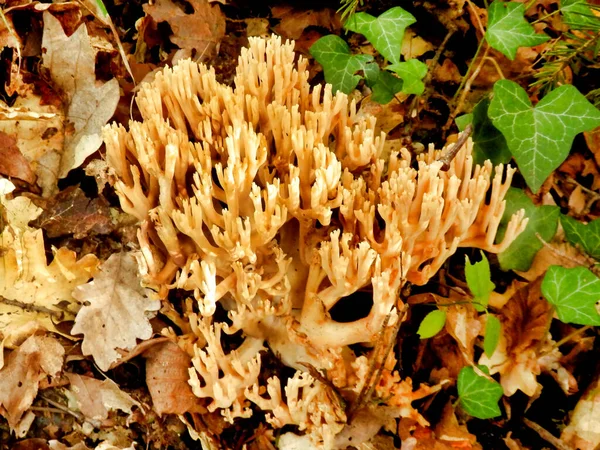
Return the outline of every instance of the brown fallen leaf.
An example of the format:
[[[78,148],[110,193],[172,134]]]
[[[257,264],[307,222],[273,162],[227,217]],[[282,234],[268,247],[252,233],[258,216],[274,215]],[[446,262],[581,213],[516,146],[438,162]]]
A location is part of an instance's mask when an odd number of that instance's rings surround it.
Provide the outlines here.
[[[500,373],[505,395],[512,396],[518,389],[530,396],[534,396],[538,388],[537,377],[541,371],[539,358],[541,351],[548,342],[548,332],[553,313],[552,306],[542,297],[541,290],[542,276],[540,278],[517,291],[513,297],[505,304],[501,311],[502,333],[499,344],[490,359],[484,353],[478,363],[488,366],[491,374]]]
[[[205,60],[213,56],[219,43],[225,34],[225,17],[218,5],[212,4],[206,0],[192,0],[188,1],[194,12],[188,15],[180,4],[171,0],[158,0],[153,3],[144,5],[144,12],[158,22],[167,22],[173,31],[170,40],[182,50],[173,58],[175,60],[192,57],[197,60]]]
[[[146,315],[146,311],[156,311],[160,305],[159,301],[148,298],[145,289],[141,286],[136,259],[132,253],[119,252],[112,255],[102,265],[99,272],[91,282],[74,289],[73,296],[84,305],[76,316],[72,334],[84,334],[82,349],[84,355],[92,355],[99,368],[105,371],[121,356],[117,349],[129,350],[135,347],[138,339],[149,339],[152,334],[152,328]]]
[[[76,399],[79,410],[85,415],[86,419],[94,421],[101,421],[107,419],[108,415],[111,410],[120,410],[131,415],[133,406],[140,406],[140,404],[120,389],[118,385],[110,379],[100,380],[91,377],[70,373],[65,373],[71,384],[71,391]]]
[[[86,237],[91,233],[102,234],[108,234],[114,230],[115,226],[112,221],[108,202],[102,197],[91,199],[77,186],[70,186],[49,200],[39,199],[33,199],[34,203],[43,209],[42,213],[36,220],[32,222],[32,226],[44,229],[47,233],[48,237],[52,238],[72,234],[74,238],[79,239]]]
[[[30,184],[35,182],[36,177],[29,163],[17,146],[17,139],[15,135],[10,135],[0,130],[0,174],[10,177],[18,178]]]
[[[199,399],[194,395],[188,382],[189,378],[189,369],[191,365],[191,358],[174,343],[169,341],[157,344],[145,352],[146,364],[146,381],[153,403],[153,407],[159,416],[163,414],[182,414],[193,411],[199,411]]]
[[[6,418],[10,427],[13,431],[18,427],[23,415],[31,405],[37,395],[40,382],[48,376],[54,377],[60,372],[63,363],[64,349],[56,339],[48,336],[31,336],[17,349],[11,352],[6,359],[6,363],[0,372],[0,414]]]
[[[341,24],[339,16],[335,10],[329,8],[317,9],[300,9],[286,5],[282,6],[275,6],[271,8],[272,16],[281,21],[273,28],[278,34],[287,39],[299,39],[307,27],[312,26],[316,26],[327,29],[332,32],[335,32],[341,28]]]

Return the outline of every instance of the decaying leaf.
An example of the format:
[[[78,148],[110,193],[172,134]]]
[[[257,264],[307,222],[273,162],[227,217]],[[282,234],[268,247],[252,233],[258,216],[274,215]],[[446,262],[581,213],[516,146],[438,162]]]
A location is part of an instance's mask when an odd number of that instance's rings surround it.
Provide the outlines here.
[[[100,380],[86,376],[70,373],[65,373],[71,384],[71,390],[76,400],[78,409],[83,413],[88,420],[101,421],[108,418],[109,411],[118,409],[131,415],[133,406],[140,406],[140,404],[120,389],[118,385],[110,379]]]
[[[11,352],[6,359],[6,363],[0,372],[0,412],[7,420],[12,430],[17,428],[26,410],[30,407],[38,392],[39,382],[48,376],[56,376],[62,368],[64,351],[62,346],[56,339],[46,336],[31,336],[17,349]]]
[[[193,7],[193,13],[187,15],[180,3],[170,0],[158,0],[154,2],[144,5],[144,11],[157,22],[167,22],[172,29],[171,41],[181,49],[173,60],[175,60],[193,56],[201,60],[212,56],[225,33],[225,18],[218,5],[212,4],[206,0],[190,0],[189,4]]]
[[[274,6],[271,10],[273,17],[280,20],[279,24],[274,27],[275,32],[288,39],[299,39],[303,33],[304,29],[310,26],[316,26],[321,27],[333,32],[341,28],[339,17],[334,10],[329,8],[319,9],[300,9],[288,5]]]
[[[102,197],[92,199],[88,198],[78,186],[70,186],[47,201],[41,200],[36,202],[43,210],[42,214],[31,225],[46,230],[48,237],[52,238],[65,235],[72,234],[74,238],[79,239],[85,238],[89,233],[108,234],[114,229],[110,214],[110,209],[106,200]]]
[[[570,444],[572,448],[576,448],[580,450],[596,450],[600,444],[600,378],[597,374],[595,381],[591,384],[586,392],[579,401],[574,410],[569,424],[562,432],[561,438],[565,443]]]
[[[44,28],[42,45],[46,50],[43,60],[44,67],[48,69],[53,82],[65,95],[65,132],[64,149],[61,155],[58,170],[58,178],[64,178],[71,169],[81,166],[84,160],[98,149],[102,143],[101,129],[113,115],[120,97],[118,81],[114,78],[104,83],[97,82],[95,74],[95,54],[85,25],[80,26],[70,37],[66,35],[58,19],[48,12],[44,12]]]
[[[106,262],[102,264],[99,274],[90,283],[78,287],[72,295],[84,305],[77,315],[71,334],[84,334],[82,350],[85,355],[92,355],[101,370],[108,370],[111,364],[119,358],[120,354],[117,349],[131,350],[136,344],[138,339],[149,339],[152,334],[152,329],[145,311],[154,311],[159,308],[160,302],[147,297],[145,289],[141,287],[137,263],[133,254],[121,252],[111,255]]]
[[[159,415],[166,414],[184,414],[198,407],[198,398],[194,395],[188,382],[189,378],[189,367],[191,367],[191,358],[173,342],[164,342],[156,345],[147,350],[144,355],[146,359],[146,382],[153,401],[153,408]]]

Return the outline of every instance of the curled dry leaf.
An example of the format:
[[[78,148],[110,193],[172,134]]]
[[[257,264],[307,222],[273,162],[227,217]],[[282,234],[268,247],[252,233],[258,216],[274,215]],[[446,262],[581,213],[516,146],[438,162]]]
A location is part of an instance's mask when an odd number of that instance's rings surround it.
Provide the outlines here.
[[[212,56],[225,33],[225,18],[218,5],[212,4],[206,0],[191,0],[187,2],[193,7],[193,13],[187,14],[179,3],[171,0],[158,0],[152,3],[144,5],[144,11],[157,22],[167,22],[173,33],[169,39],[182,50],[176,56],[174,60],[195,56],[195,59],[206,59]],[[194,50],[196,54],[192,55]]]
[[[275,6],[271,9],[273,18],[280,19],[279,24],[274,27],[274,31],[285,38],[290,39],[298,39],[302,36],[304,29],[310,26],[316,26],[327,29],[332,32],[341,29],[341,24],[339,18],[335,10],[330,8],[316,9],[300,9],[287,5]]]
[[[146,381],[153,403],[153,408],[159,416],[163,414],[183,414],[198,408],[199,400],[193,393],[189,383],[189,368],[191,364],[191,358],[174,343],[169,341],[157,344],[145,352],[146,364]]]
[[[540,351],[549,341],[548,334],[549,326],[553,311],[551,306],[543,297],[540,290],[542,278],[539,278],[516,292],[503,308],[501,318],[503,330],[497,349],[490,359],[483,354],[479,363],[489,367],[491,374],[501,373],[501,381],[505,394],[509,396],[520,390],[529,396],[533,396],[538,388],[536,377],[541,372],[539,360]]]
[[[70,36],[66,35],[58,19],[46,11],[44,15],[44,28],[42,45],[46,51],[43,60],[43,65],[49,71],[52,82],[65,94],[65,118],[69,125],[65,130],[64,149],[61,155],[58,170],[58,178],[64,178],[71,169],[81,166],[84,160],[98,149],[102,143],[101,129],[113,115],[120,97],[119,84],[115,78],[105,83],[97,83],[95,73],[95,55],[86,26],[82,25]]]
[[[127,413],[131,414],[133,406],[140,406],[140,404],[120,389],[118,385],[110,379],[100,380],[91,377],[70,373],[65,373],[71,384],[71,390],[77,402],[79,410],[85,415],[86,419],[94,421],[101,421],[108,418],[109,411],[118,409]]]
[[[108,370],[111,364],[120,357],[119,349],[129,350],[136,346],[137,339],[149,339],[153,331],[145,312],[158,310],[160,304],[158,300],[149,299],[141,286],[137,268],[137,263],[133,254],[121,252],[111,255],[106,262],[102,264],[99,274],[90,283],[78,287],[72,295],[84,305],[77,315],[71,334],[84,334],[82,350],[85,355],[92,355],[101,370]]]
[[[56,376],[62,368],[64,351],[63,347],[56,339],[46,336],[31,336],[17,349],[11,352],[6,359],[6,363],[0,372],[0,414],[5,417],[13,430],[17,428],[26,410],[30,407],[38,392],[39,382],[49,376]]]

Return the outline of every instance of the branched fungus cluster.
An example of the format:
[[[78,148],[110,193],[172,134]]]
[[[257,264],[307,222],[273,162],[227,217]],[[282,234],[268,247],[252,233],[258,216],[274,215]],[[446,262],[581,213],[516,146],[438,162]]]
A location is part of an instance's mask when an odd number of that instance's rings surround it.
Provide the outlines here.
[[[240,56],[233,88],[217,82],[214,69],[186,60],[157,74],[154,80],[141,86],[137,100],[143,120],[125,127],[113,125],[104,130],[108,161],[118,180],[115,185],[123,209],[140,220],[139,237],[146,282],[164,298],[163,311],[180,329],[163,331],[193,358],[189,381],[195,395],[205,400],[208,411],[220,411],[228,421],[250,417],[256,409],[264,411],[272,428],[295,425],[295,439],[309,439],[316,448],[344,448],[349,436],[355,446],[402,416],[426,422],[411,406],[411,401],[427,394],[426,386],[413,393],[410,379],[402,379],[394,369],[394,354],[385,357],[373,394],[380,406],[369,403],[351,415],[347,411],[366,383],[370,365],[368,349],[387,327],[397,326],[402,319],[399,291],[406,281],[424,285],[460,246],[478,247],[494,253],[505,249],[526,226],[522,212],[513,216],[500,243],[496,237],[513,168],[474,165],[469,141],[444,171],[438,158],[445,152],[431,148],[414,160],[406,149],[382,159],[385,135],[375,133],[376,118],[357,112],[356,104],[342,93],[333,94],[330,86],[309,86],[306,60],[295,55],[292,44],[273,37],[252,39]],[[292,377],[261,379],[261,358],[269,350],[285,365],[296,370]],[[357,308],[356,302],[368,302],[365,316],[351,321],[335,321],[329,312],[343,299],[346,308]],[[168,305],[169,291],[176,289],[186,291],[190,297],[183,315]],[[243,335],[243,343],[233,350],[225,342],[234,332]],[[350,344],[366,344],[364,355],[356,355]],[[216,320],[216,310],[225,311],[227,320]]]

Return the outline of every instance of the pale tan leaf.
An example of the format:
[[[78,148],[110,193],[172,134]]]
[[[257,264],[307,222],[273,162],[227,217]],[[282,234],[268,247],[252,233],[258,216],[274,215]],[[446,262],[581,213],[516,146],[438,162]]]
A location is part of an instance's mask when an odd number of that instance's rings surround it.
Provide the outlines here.
[[[136,258],[130,253],[115,253],[101,266],[99,274],[90,283],[78,287],[72,295],[84,305],[77,315],[71,334],[84,334],[82,350],[85,355],[92,355],[101,370],[106,370],[121,356],[117,349],[131,350],[137,343],[137,339],[149,339],[152,334],[152,329],[145,311],[155,311],[160,307],[160,301],[147,298],[145,289],[141,287]]]
[[[578,402],[572,414],[569,425],[564,429],[561,435],[561,439],[572,447],[581,450],[596,450],[600,444],[600,377],[598,376]]]
[[[65,93],[67,106],[66,118],[73,130],[65,133],[64,151],[61,156],[58,176],[63,179],[71,169],[81,166],[84,160],[98,149],[102,143],[101,129],[113,115],[120,97],[118,82],[115,78],[105,83],[97,83],[95,75],[95,54],[85,25],[81,25],[70,37],[66,35],[58,19],[48,12],[44,12],[44,28],[42,45],[46,51],[43,60],[44,67],[48,69],[53,83]]]
[[[110,379],[100,380],[91,377],[70,373],[65,373],[71,384],[71,391],[74,395],[77,401],[79,410],[90,420],[100,421],[108,418],[109,411],[114,410],[119,410],[131,414],[133,406],[140,406],[140,404],[120,389],[118,385]]]
[[[64,349],[56,339],[45,336],[31,336],[16,350],[12,351],[6,359],[6,364],[0,372],[0,412],[7,420],[12,429],[17,428],[24,413],[31,405],[37,394],[40,381],[48,376],[55,376],[60,372],[63,362]]]

